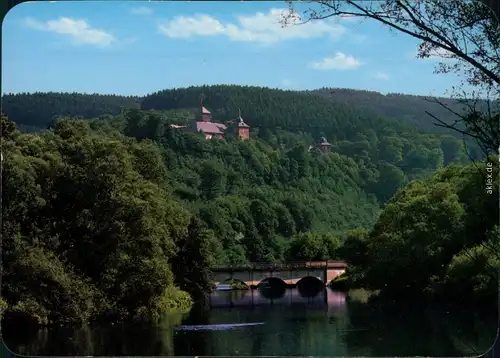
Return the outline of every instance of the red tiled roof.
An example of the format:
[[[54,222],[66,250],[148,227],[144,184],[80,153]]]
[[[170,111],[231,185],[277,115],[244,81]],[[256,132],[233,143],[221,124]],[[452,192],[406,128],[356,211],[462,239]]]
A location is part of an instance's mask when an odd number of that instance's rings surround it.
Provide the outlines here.
[[[220,130],[220,125],[219,123],[207,122],[198,121],[197,123],[196,121],[196,128],[197,132],[202,131],[203,133],[212,134],[220,134],[224,133]]]
[[[203,105],[202,107],[202,114],[211,114],[211,112],[207,110]]]
[[[213,124],[215,124],[218,128],[222,130],[226,130],[227,129],[226,125],[225,125],[221,123],[217,123],[213,122]]]

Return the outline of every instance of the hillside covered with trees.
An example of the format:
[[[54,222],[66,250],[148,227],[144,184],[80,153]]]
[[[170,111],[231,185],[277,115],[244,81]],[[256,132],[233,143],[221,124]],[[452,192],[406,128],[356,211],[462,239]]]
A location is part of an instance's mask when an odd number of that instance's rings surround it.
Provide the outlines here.
[[[3,94],[2,99],[2,107],[4,112],[17,123],[20,129],[30,131],[47,128],[59,116],[79,117],[88,119],[102,115],[117,115],[123,110],[140,108],[142,101],[147,100],[143,108],[151,108],[151,96],[139,97],[131,97],[112,95],[48,92],[50,93],[33,93]],[[440,133],[456,135],[456,133],[434,125],[435,121],[427,112],[449,123],[456,118],[451,112],[428,97],[402,94],[388,94],[384,95],[379,92],[336,88],[324,88],[316,90],[306,91],[296,93],[317,95],[335,103],[357,108],[373,115],[394,119],[431,133]],[[464,106],[455,100],[447,98],[439,98],[438,100],[455,112],[463,112]],[[165,108],[177,107],[179,98],[166,103],[162,103],[158,107]],[[215,89],[228,86],[211,86]],[[262,92],[273,91],[269,89],[261,89]],[[233,88],[232,93],[237,86],[229,86]],[[193,102],[188,104],[193,107]]]
[[[323,88],[310,91],[305,91],[305,93],[317,94],[334,102],[338,103],[342,103],[372,112],[384,117],[401,120],[428,132],[452,134],[457,134],[447,129],[436,125],[437,121],[432,116],[451,124],[457,117],[452,113],[464,113],[472,103],[462,103],[456,99],[446,98],[435,98],[431,96],[421,96],[398,93],[389,93],[385,95],[374,91],[366,91],[337,88]],[[478,103],[478,107],[486,109],[485,101]]]
[[[89,94],[73,93],[38,92],[34,93],[3,94],[2,98],[2,111],[8,114],[10,118],[16,122],[19,129],[26,131],[36,131],[41,129],[45,129],[52,124],[57,117],[62,116],[66,116],[80,118],[91,118],[106,114],[113,115],[117,115],[123,110],[136,108],[140,108],[140,98],[115,95]]]
[[[471,164],[461,140],[449,135],[424,132],[399,120],[378,116],[346,104],[337,103],[317,95],[253,87],[207,86],[163,91],[142,98],[141,107],[113,114],[105,111],[88,120],[60,118],[48,130],[37,133],[20,133],[6,117],[2,117],[3,185],[3,254],[4,276],[2,292],[11,317],[28,316],[38,322],[83,322],[111,316],[121,319],[157,317],[163,310],[187,306],[183,290],[196,298],[211,287],[210,266],[219,263],[272,262],[298,260],[346,259],[352,266],[349,279],[379,290],[389,278],[394,283],[385,290],[396,297],[404,292],[427,292],[429,297],[459,292],[458,282],[468,281],[474,294],[491,297],[495,283],[486,270],[498,264],[498,248],[494,241],[498,211],[498,185],[492,185],[492,194],[484,196],[484,176],[497,168]],[[197,134],[169,127],[194,119],[202,91],[215,121],[234,120],[238,107],[252,131],[249,142],[232,139],[208,141]],[[307,150],[323,135],[333,144],[329,154]],[[482,258],[479,263],[470,258],[471,253]]]

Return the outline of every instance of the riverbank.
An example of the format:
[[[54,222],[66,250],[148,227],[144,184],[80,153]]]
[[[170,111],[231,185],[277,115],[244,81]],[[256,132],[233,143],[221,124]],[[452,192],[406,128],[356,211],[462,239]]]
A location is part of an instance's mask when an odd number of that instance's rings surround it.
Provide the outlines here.
[[[116,305],[103,307],[102,302],[95,302],[91,301],[87,302],[88,310],[91,314],[84,315],[83,313],[77,314],[71,319],[63,320],[59,319],[58,311],[54,309],[50,310],[43,306],[43,304],[34,300],[22,300],[13,305],[9,305],[4,299],[0,299],[0,311],[1,317],[8,325],[11,321],[27,327],[37,327],[70,326],[90,324],[99,324],[103,322],[109,323],[130,322],[158,322],[160,318],[166,314],[182,314],[189,313],[193,306],[194,301],[190,295],[186,292],[174,287],[168,287],[163,294],[147,306],[141,306],[137,307],[133,310],[127,310],[126,307]]]
[[[491,294],[487,296],[475,295],[472,291],[467,295],[462,295],[458,297],[455,295],[450,295],[440,292],[416,292],[408,290],[404,290],[399,292],[392,292],[386,289],[370,290],[366,290],[360,282],[353,282],[346,273],[331,281],[327,286],[331,289],[348,293],[348,299],[370,304],[374,307],[376,306],[380,308],[402,305],[409,307],[424,309],[439,306],[443,307],[448,306],[463,309],[467,309],[474,306],[478,311],[485,312],[497,312],[498,308],[498,294]]]

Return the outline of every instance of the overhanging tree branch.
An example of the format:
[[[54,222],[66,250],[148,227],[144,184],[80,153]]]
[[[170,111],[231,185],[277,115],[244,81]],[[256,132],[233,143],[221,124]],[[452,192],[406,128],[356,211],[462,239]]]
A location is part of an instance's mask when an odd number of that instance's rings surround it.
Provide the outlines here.
[[[479,90],[474,96],[479,96],[481,91],[496,100],[499,96],[500,82],[500,57],[498,49],[500,42],[500,29],[498,20],[493,12],[481,3],[464,0],[431,0],[411,2],[407,0],[386,0],[382,2],[376,2],[345,0],[314,0],[306,2],[312,6],[304,11],[296,11],[293,0],[289,0],[289,13],[284,15],[282,23],[286,25],[307,23],[311,21],[347,16],[374,20],[395,30],[422,41],[418,51],[418,57],[425,58],[436,54],[451,61],[442,61],[436,69],[437,73],[455,72],[464,75],[468,83]],[[476,140],[484,153],[497,152],[499,141],[499,107],[486,113],[469,106],[468,113],[456,113],[444,104],[439,103],[442,107],[457,115],[457,121],[451,124],[445,123],[429,113],[428,114],[438,122],[438,126],[452,130]],[[445,50],[444,55],[438,50]]]

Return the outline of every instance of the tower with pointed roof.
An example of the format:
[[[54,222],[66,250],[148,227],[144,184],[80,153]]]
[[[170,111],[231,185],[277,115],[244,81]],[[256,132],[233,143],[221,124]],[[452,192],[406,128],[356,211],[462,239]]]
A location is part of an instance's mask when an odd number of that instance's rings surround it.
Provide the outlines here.
[[[327,140],[325,137],[321,137],[321,141],[317,146],[317,147],[321,152],[325,153],[330,151],[331,145]]]
[[[200,111],[199,111],[195,121],[194,121],[188,126],[187,131],[197,133],[201,133],[206,140],[213,139],[220,139],[224,138],[224,134],[226,127],[223,123],[212,122],[212,117],[211,113],[203,104],[204,94],[203,96],[203,92],[200,96]]]
[[[205,97],[203,93],[200,96],[200,105],[201,109],[199,117],[199,120],[203,122],[211,122],[212,120],[212,116],[210,111],[205,107],[204,106],[203,102],[204,98]]]
[[[241,116],[241,111],[239,107],[238,109],[238,118],[235,122],[234,124],[235,126],[236,136],[242,140],[247,140],[251,137],[249,132],[250,128],[244,121]]]

